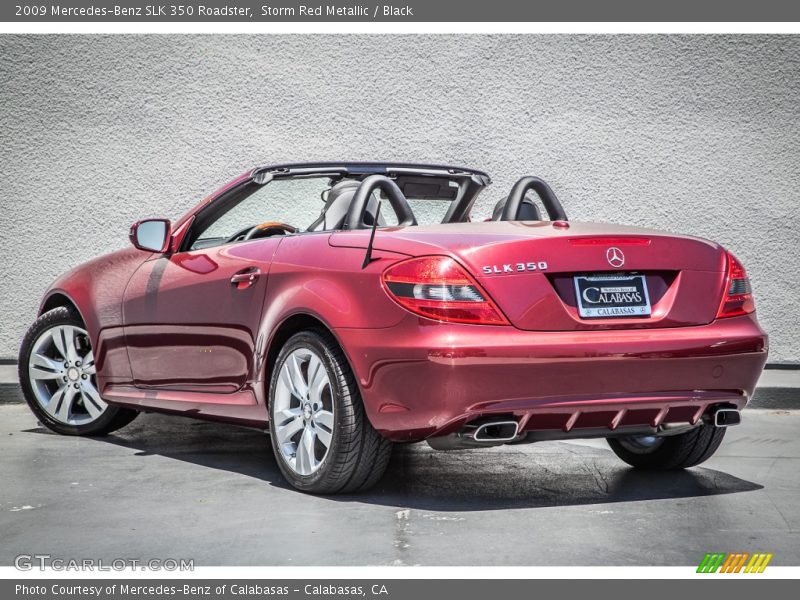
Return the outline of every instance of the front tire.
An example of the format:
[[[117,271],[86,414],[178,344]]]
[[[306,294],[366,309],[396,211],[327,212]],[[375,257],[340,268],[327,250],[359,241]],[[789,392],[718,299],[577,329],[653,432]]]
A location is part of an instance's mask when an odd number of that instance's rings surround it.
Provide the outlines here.
[[[281,472],[292,486],[302,491],[322,494],[349,493],[364,490],[375,484],[385,472],[393,445],[374,429],[366,416],[355,377],[343,352],[334,337],[327,332],[310,330],[293,335],[279,352],[271,375],[269,397],[269,422],[272,446]]]
[[[25,400],[40,422],[51,430],[64,435],[105,435],[128,424],[138,415],[137,411],[107,404],[101,397],[97,389],[95,363],[89,336],[77,311],[69,307],[59,307],[42,314],[28,330],[21,345],[18,364],[19,380]]]
[[[675,470],[688,468],[702,463],[713,455],[722,442],[726,429],[704,424],[685,433],[671,436],[658,437],[654,436],[632,436],[607,439],[612,451],[625,462],[635,468],[653,470]]]

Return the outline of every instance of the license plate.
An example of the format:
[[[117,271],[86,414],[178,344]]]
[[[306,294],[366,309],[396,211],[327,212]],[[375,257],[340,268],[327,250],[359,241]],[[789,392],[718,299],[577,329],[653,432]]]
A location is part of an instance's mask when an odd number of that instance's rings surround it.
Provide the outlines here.
[[[623,275],[597,275],[575,276],[574,280],[579,314],[582,318],[605,318],[650,316],[651,310],[645,275]]]

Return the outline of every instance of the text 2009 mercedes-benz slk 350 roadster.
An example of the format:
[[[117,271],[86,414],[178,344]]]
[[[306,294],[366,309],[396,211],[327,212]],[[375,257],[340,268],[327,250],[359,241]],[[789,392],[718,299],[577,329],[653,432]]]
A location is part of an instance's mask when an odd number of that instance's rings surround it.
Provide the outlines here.
[[[746,270],[732,254],[711,241],[634,227],[570,221],[549,185],[535,176],[522,177],[496,206],[491,220],[471,222],[470,209],[491,179],[482,171],[448,166],[370,163],[321,163],[268,166],[254,169],[217,191],[174,224],[161,218],[139,221],[129,231],[133,247],[92,260],[61,277],[46,291],[38,318],[23,340],[19,363],[21,384],[30,407],[44,425],[62,434],[99,435],[122,427],[144,409],[268,428],[278,465],[289,482],[301,490],[322,493],[352,492],[372,486],[384,473],[393,443],[425,440],[436,449],[478,448],[504,444],[603,436],[621,459],[638,468],[671,469],[690,467],[708,459],[719,446],[727,426],[737,424],[767,358],[767,337],[757,323]]]

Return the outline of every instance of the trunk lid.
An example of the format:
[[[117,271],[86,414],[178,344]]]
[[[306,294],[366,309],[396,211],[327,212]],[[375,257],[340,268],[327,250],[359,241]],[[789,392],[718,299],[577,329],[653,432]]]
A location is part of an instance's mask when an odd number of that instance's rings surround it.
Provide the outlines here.
[[[725,252],[719,245],[702,239],[633,227],[593,223],[570,222],[568,227],[559,227],[550,222],[485,222],[382,229],[375,235],[374,248],[414,256],[437,254],[451,255],[465,266],[497,304],[512,324],[520,329],[546,331],[675,327],[707,324],[714,320],[722,295],[725,273]],[[580,318],[573,277],[580,275],[615,275],[636,274],[645,276],[651,307],[651,315],[646,317]],[[336,246],[366,247],[370,231],[332,233],[330,244]]]

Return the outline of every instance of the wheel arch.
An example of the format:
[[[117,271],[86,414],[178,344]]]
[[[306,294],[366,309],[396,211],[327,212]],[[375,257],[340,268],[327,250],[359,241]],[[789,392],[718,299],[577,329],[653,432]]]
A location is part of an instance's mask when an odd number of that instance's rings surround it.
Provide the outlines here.
[[[37,316],[40,316],[49,311],[61,307],[66,307],[74,309],[78,314],[83,322],[86,323],[84,316],[77,303],[65,292],[61,290],[54,290],[47,294],[41,303],[39,309]]]
[[[268,343],[263,370],[263,380],[268,388],[273,368],[281,349],[291,336],[302,331],[313,329],[320,329],[332,334],[344,351],[340,342],[331,328],[318,316],[305,312],[299,312],[285,317],[275,329]]]
[[[287,341],[295,334],[300,332],[314,329],[324,331],[332,336],[342,351],[351,369],[355,373],[352,362],[345,347],[334,330],[320,316],[307,312],[298,312],[285,317],[275,329],[267,345],[264,363],[262,369],[262,380],[264,384],[264,401],[267,406],[269,402],[269,388],[273,369],[280,351]],[[356,376],[357,385],[361,386]]]

